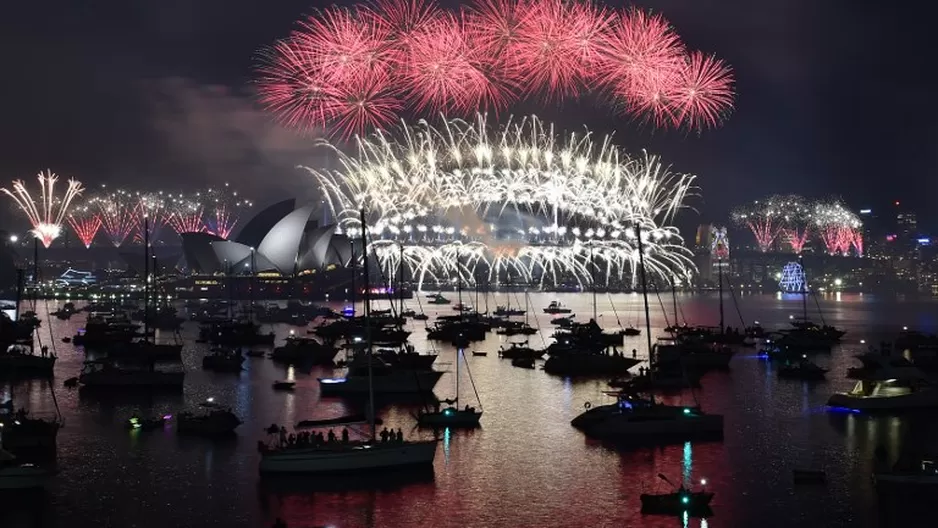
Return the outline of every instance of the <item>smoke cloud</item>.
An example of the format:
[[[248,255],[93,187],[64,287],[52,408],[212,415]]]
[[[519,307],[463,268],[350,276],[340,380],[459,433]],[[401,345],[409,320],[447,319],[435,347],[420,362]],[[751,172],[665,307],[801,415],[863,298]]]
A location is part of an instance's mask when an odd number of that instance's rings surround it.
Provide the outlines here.
[[[236,91],[226,86],[200,84],[186,78],[169,78],[146,85],[145,94],[150,126],[165,150],[165,162],[173,174],[167,175],[165,185],[182,186],[184,191],[200,186],[216,185],[228,182],[245,196],[258,202],[271,201],[293,196],[300,202],[307,199],[316,199],[317,192],[305,172],[295,169],[299,165],[322,168],[330,159],[327,149],[317,148],[313,139],[281,126],[255,105],[249,93]]]

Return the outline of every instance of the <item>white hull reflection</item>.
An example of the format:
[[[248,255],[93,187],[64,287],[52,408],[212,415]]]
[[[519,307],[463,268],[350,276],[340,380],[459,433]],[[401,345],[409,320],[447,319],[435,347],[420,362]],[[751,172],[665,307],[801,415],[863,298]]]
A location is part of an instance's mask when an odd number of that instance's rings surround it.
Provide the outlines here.
[[[343,445],[316,447],[306,449],[298,448],[280,450],[263,453],[260,465],[260,472],[264,474],[339,474],[411,468],[428,467],[432,466],[437,448],[437,441],[422,441],[416,442]]]

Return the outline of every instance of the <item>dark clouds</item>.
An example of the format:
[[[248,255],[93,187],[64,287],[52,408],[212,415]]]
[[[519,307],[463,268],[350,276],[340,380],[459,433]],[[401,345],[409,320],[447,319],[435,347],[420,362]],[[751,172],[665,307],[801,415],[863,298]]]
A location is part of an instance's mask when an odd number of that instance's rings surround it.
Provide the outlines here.
[[[90,182],[161,187],[231,182],[245,188],[271,185],[270,194],[304,189],[303,175],[292,168],[296,162],[317,163],[321,159],[310,143],[276,127],[253,103],[249,93],[253,54],[258,48],[287,33],[298,15],[332,3],[295,0],[97,0],[90,2],[41,0],[8,4],[0,21],[0,50],[5,76],[0,88],[3,111],[0,117],[0,176],[4,181],[48,167]],[[894,198],[923,207],[935,192],[936,88],[932,3],[852,0],[643,0],[638,4],[664,13],[691,47],[716,53],[735,67],[739,93],[736,111],[724,128],[695,135],[656,132],[590,107],[567,105],[559,111],[526,104],[523,108],[558,121],[562,128],[579,128],[585,123],[601,132],[614,132],[623,146],[659,153],[679,170],[699,174],[703,216],[720,218],[734,203],[771,192],[792,191],[809,195],[840,194],[856,206]]]

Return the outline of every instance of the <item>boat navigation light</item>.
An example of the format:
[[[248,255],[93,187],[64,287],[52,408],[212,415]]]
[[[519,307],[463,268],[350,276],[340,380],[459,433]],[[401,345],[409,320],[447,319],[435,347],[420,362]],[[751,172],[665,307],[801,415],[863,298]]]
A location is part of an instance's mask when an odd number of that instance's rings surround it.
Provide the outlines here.
[[[860,344],[864,344],[866,343],[865,339],[861,339],[860,342]]]
[[[683,410],[683,414],[688,415],[692,412],[691,411],[690,409],[685,407]]]
[[[449,408],[444,410],[444,415],[451,415],[453,411]]]
[[[802,358],[805,359],[807,358],[806,354],[804,354],[803,353]]]
[[[683,504],[688,504],[689,500],[690,499],[686,496],[682,496],[681,500]]]
[[[209,403],[213,403],[214,401],[214,397],[210,397],[205,400]]]
[[[294,335],[295,334],[295,330],[291,329],[289,332],[290,335]]]
[[[706,486],[707,482],[707,480],[705,479],[701,479],[700,483],[702,486]]]
[[[907,326],[903,326],[903,331],[907,331],[908,329],[908,327]]]
[[[756,325],[759,325],[760,324],[759,321],[754,321],[755,326]]]
[[[361,337],[356,336],[356,337],[353,338],[353,341],[357,343],[362,341]]]
[[[792,320],[794,319],[794,316],[793,315],[789,315],[789,319]]]

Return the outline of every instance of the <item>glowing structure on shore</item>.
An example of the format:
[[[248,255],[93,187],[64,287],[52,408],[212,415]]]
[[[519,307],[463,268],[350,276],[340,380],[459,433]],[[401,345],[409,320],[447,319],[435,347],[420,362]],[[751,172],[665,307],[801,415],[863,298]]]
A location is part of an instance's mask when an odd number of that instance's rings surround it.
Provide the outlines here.
[[[340,167],[334,170],[305,169],[313,176],[341,230],[354,237],[360,233],[359,209],[365,209],[374,252],[388,277],[397,272],[401,257],[417,282],[449,280],[458,276],[470,284],[485,272],[492,281],[506,276],[538,284],[590,283],[590,253],[601,276],[596,279],[635,281],[638,258],[635,225],[640,225],[647,271],[663,277],[686,276],[694,266],[677,228],[670,224],[692,188],[693,176],[673,173],[657,157],[647,154],[632,159],[606,136],[595,142],[588,131],[560,135],[534,116],[491,129],[481,115],[475,121],[447,120],[437,129],[425,122],[404,126],[393,134],[379,133],[357,141],[357,155],[346,155],[336,149]]]
[[[814,220],[816,228],[828,254],[833,255],[849,255],[851,247],[855,247],[858,255],[862,255],[862,235],[860,231],[861,223],[858,216],[853,213],[841,202],[837,200],[816,204],[814,214]]]
[[[711,254],[711,258],[723,261],[728,261],[730,254],[730,249],[727,231],[726,227],[711,227],[711,245],[710,250]]]
[[[68,217],[68,221],[75,232],[86,248],[90,247],[96,235],[102,226],[102,222],[100,218],[94,211],[92,207],[86,206],[74,208]]]
[[[695,130],[718,127],[734,107],[734,81],[730,68],[718,58],[687,49],[669,23],[661,16],[637,9],[613,10],[585,0],[475,0],[457,13],[448,12],[429,0],[377,0],[372,4],[353,7],[330,7],[305,18],[291,34],[261,52],[258,76],[260,102],[291,127],[349,137],[391,124],[406,110],[439,112],[448,115],[469,116],[481,110],[499,111],[524,97],[540,97],[552,103],[590,93],[596,100],[611,101],[617,110],[662,126]]]
[[[90,200],[89,204],[95,208],[102,223],[102,228],[107,235],[114,247],[120,247],[132,232],[136,224],[136,199],[124,190],[118,190],[100,195]]]
[[[37,177],[39,182],[40,191],[38,203],[31,195],[21,180],[13,181],[12,190],[4,188],[0,190],[13,199],[17,206],[27,217],[32,227],[30,231],[47,249],[54,239],[58,238],[62,232],[62,225],[65,220],[72,201],[82,193],[84,189],[79,181],[69,178],[66,190],[62,195],[55,195],[55,184],[59,177],[48,169],[45,173],[40,172]]]
[[[227,182],[222,186],[210,188],[204,195],[204,201],[209,210],[204,226],[205,231],[225,239],[229,238],[239,219],[241,211],[252,206],[250,201],[239,198],[238,192],[231,189]]]
[[[796,262],[789,262],[784,267],[781,273],[779,283],[779,287],[782,292],[789,293],[799,293],[804,292],[806,288],[805,275],[804,271],[800,263]]]

